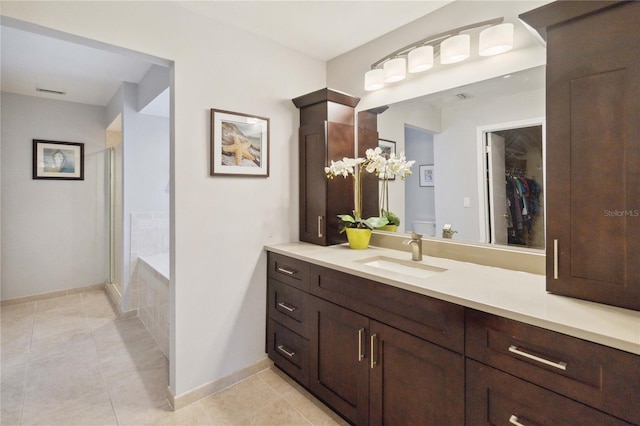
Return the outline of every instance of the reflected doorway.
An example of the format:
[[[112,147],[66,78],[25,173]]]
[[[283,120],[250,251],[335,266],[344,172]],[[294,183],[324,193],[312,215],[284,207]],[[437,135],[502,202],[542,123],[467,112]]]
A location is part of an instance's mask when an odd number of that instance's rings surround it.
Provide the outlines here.
[[[545,244],[544,205],[544,187],[543,124],[529,126],[491,129],[484,132],[486,159],[485,158],[488,206],[488,234],[490,243],[539,249],[544,249]]]

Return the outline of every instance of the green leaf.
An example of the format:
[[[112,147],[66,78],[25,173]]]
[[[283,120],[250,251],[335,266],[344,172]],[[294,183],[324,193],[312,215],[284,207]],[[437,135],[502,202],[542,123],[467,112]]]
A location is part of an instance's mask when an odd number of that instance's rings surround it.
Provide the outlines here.
[[[357,221],[350,215],[338,215],[339,219],[343,222],[354,223]]]
[[[373,229],[381,227],[389,223],[389,221],[384,217],[371,217],[365,220],[364,221],[364,222],[368,228]]]
[[[400,225],[400,219],[392,212],[383,210],[383,214],[387,219],[390,225],[391,224],[398,226]]]

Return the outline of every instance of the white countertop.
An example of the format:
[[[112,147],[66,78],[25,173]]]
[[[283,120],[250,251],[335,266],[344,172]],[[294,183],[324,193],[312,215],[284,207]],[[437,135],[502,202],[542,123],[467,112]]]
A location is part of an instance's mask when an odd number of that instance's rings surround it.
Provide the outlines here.
[[[351,250],[346,244],[326,247],[300,242],[266,245],[266,250],[383,283],[457,304],[558,332],[640,355],[640,312],[610,306],[546,293],[544,276],[434,257],[424,256],[422,263],[447,270],[429,278],[418,278],[373,267],[356,261],[381,256],[410,261],[411,253],[375,247],[364,250]]]

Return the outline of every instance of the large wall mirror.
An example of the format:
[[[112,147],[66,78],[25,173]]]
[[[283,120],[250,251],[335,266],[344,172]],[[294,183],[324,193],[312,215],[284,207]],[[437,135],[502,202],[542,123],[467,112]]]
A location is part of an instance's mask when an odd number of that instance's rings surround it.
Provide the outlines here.
[[[404,152],[408,160],[415,160],[411,175],[404,181],[398,179],[390,182],[390,209],[402,219],[398,232],[416,231],[427,237],[443,237],[443,229],[449,224],[452,231],[448,234],[455,240],[474,243],[486,243],[544,250],[544,134],[545,96],[544,65],[533,68],[437,93],[388,105],[387,109],[377,107],[377,125],[378,135],[386,146],[393,142],[397,153]]]

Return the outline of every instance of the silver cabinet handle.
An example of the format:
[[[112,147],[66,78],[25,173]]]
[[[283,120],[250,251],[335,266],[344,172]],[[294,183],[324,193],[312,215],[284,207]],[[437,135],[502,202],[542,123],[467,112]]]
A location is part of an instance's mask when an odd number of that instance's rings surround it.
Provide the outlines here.
[[[364,332],[365,330],[366,329],[362,328],[358,330],[358,361],[361,362],[364,358],[365,356],[363,350],[363,346]]]
[[[554,362],[531,354],[520,350],[517,346],[511,345],[508,350],[511,352],[529,359],[535,360],[536,361],[559,369],[565,371],[567,368],[567,364],[564,362]]]
[[[509,419],[509,423],[510,423],[517,426],[525,426],[524,424],[520,423],[518,417],[515,415],[511,415],[511,416]]]
[[[295,352],[291,351],[286,349],[284,345],[279,345],[278,344],[277,349],[286,355],[291,358],[295,355]]]
[[[376,346],[377,334],[373,334],[370,338],[370,357],[371,361],[370,366],[372,370],[377,364],[376,353]]]
[[[322,222],[323,216],[318,216],[318,237],[321,238],[323,237],[322,230]]]
[[[558,240],[554,239],[553,243],[554,257],[554,263],[553,267],[554,269],[553,273],[554,275],[554,279],[558,280]]]
[[[297,272],[295,271],[293,271],[280,267],[278,267],[277,270],[279,272],[285,273],[285,274],[289,275],[293,275]]]
[[[286,310],[290,312],[294,312],[297,308],[292,306],[290,306],[283,302],[279,302],[278,305],[279,306]]]

